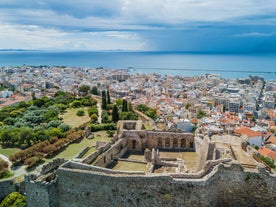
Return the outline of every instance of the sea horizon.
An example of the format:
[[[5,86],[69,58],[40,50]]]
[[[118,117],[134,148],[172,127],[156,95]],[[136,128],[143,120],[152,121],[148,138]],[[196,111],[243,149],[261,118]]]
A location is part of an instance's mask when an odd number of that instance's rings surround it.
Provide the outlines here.
[[[212,74],[218,74],[225,78],[244,78],[250,75],[256,75],[261,76],[268,80],[276,79],[276,53],[220,53],[202,52],[172,51],[129,51],[121,50],[97,51],[53,50],[35,50],[13,49],[0,49],[0,66],[20,66],[25,65],[38,66],[42,65],[55,66],[60,66],[89,67],[94,68],[101,67],[111,69],[125,69],[132,68],[134,73],[157,73],[163,75],[174,75],[189,76],[202,75],[207,73]]]

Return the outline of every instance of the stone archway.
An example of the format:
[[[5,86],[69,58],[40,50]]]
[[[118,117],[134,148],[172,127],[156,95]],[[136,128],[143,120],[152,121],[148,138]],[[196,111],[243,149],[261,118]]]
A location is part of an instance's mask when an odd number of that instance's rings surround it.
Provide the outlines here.
[[[132,140],[132,149],[136,149],[137,147],[137,141],[136,140]]]
[[[186,139],[181,139],[181,148],[186,148]]]
[[[157,148],[158,146],[158,148],[162,148],[162,138],[158,138]]]
[[[173,140],[173,148],[178,148],[178,140],[179,139],[175,138]]]
[[[168,138],[166,138],[165,142],[165,146],[166,148],[170,148],[170,139]]]

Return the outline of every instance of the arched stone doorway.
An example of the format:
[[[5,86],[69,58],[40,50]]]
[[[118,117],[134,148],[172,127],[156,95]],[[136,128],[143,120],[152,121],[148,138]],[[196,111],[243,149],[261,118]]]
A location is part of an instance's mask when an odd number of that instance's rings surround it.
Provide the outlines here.
[[[186,148],[186,140],[185,139],[181,139],[181,148]]]
[[[170,139],[168,138],[166,138],[165,142],[165,146],[166,148],[170,148]]]
[[[162,148],[162,139],[160,138],[158,138],[157,148],[158,146],[158,148]]]
[[[132,149],[136,149],[137,147],[137,141],[136,140],[132,140]]]
[[[173,148],[178,148],[178,140],[179,139],[175,138],[173,140]]]

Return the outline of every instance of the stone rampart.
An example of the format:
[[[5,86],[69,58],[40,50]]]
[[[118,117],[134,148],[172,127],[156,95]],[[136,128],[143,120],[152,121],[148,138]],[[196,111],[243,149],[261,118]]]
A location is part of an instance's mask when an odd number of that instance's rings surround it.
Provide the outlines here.
[[[59,207],[71,207],[76,206],[80,207],[89,206],[163,206],[227,206],[274,206],[276,199],[276,177],[271,175],[263,169],[259,169],[260,173],[249,172],[245,172],[241,166],[237,164],[223,164],[212,166],[213,170],[202,178],[198,179],[182,178],[174,178],[169,175],[151,174],[147,175],[131,174],[127,174],[115,173],[111,170],[92,166],[84,166],[80,167],[78,163],[67,163],[61,167],[58,171]]]
[[[0,185],[0,200],[4,199],[6,196],[12,192],[16,191],[13,179],[4,179],[6,180],[1,180]]]
[[[43,207],[57,207],[59,206],[58,201],[58,190],[57,179],[50,181],[52,182],[41,181],[37,181],[36,178],[38,178],[34,175],[26,175],[25,178],[25,186],[27,203],[27,207],[38,207],[36,206]]]

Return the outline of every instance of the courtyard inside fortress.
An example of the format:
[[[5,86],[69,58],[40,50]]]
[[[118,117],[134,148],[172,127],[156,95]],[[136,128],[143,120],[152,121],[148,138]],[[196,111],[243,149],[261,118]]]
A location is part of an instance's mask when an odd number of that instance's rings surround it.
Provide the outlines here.
[[[241,147],[244,141],[240,136],[225,134],[215,134],[211,136],[207,136],[204,132],[197,131],[195,135],[187,133],[175,132],[160,132],[156,131],[152,132],[146,132],[141,129],[141,123],[133,121],[125,121],[120,123],[118,131],[119,139],[112,144],[109,149],[104,152],[91,162],[86,164],[91,164],[97,166],[123,172],[139,172],[161,174],[186,173],[196,173],[202,170],[207,160],[229,159],[242,165],[246,170],[253,171],[257,171],[257,163],[253,156],[254,150],[248,146],[246,151]],[[204,140],[208,139],[208,143]]]

